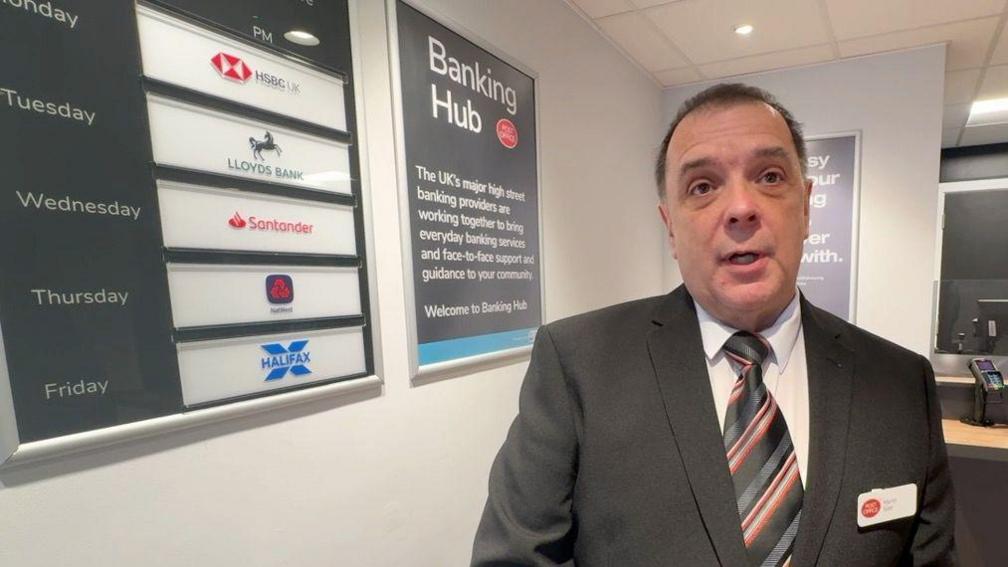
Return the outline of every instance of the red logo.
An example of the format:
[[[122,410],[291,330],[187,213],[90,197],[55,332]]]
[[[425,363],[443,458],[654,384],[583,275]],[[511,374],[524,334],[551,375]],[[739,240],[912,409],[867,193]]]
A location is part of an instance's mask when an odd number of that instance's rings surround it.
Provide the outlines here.
[[[496,123],[496,133],[498,138],[502,145],[509,149],[515,148],[518,144],[518,132],[514,124],[510,120],[503,118]]]
[[[875,499],[869,499],[863,503],[861,510],[862,515],[867,518],[871,518],[875,516],[880,512],[881,508],[881,504],[879,500]]]
[[[233,216],[228,219],[228,224],[235,229],[242,229],[247,228],[252,231],[258,230],[263,231],[300,234],[305,235],[313,234],[314,225],[301,221],[287,221],[276,219],[258,217],[253,215],[249,216],[247,220],[236,211]]]
[[[243,83],[247,81],[251,76],[253,72],[244,61],[237,57],[223,52],[220,52],[211,58],[211,63],[214,67],[223,77]]]
[[[293,302],[293,282],[291,276],[284,274],[273,274],[266,277],[266,282],[267,297],[269,302],[275,304],[285,304]]]

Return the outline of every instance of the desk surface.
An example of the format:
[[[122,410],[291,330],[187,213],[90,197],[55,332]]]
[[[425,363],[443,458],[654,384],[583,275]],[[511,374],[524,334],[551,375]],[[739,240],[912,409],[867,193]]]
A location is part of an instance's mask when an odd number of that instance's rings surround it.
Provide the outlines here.
[[[946,443],[948,447],[949,454],[953,456],[994,460],[1008,461],[1008,425],[1001,425],[989,427],[983,427],[971,426],[952,419],[943,419],[942,424]]]

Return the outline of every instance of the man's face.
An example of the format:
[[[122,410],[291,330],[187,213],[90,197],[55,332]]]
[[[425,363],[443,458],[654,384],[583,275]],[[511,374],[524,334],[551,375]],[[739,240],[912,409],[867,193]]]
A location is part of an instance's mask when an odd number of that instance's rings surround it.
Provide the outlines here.
[[[694,299],[716,318],[734,327],[757,332],[770,325],[793,298],[804,238],[808,237],[811,182],[803,178],[795,146],[783,117],[765,103],[752,102],[697,110],[686,116],[674,131],[666,156],[666,195],[658,207],[668,233],[673,255],[677,258],[684,282]]]

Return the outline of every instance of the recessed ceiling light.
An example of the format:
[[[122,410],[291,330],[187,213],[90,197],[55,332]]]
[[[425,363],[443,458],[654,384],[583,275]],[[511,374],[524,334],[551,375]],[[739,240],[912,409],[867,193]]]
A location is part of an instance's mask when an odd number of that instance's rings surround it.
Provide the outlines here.
[[[306,46],[314,46],[319,45],[320,41],[317,37],[307,31],[299,30],[290,30],[283,35],[285,39],[293,43]]]
[[[734,32],[739,35],[746,36],[752,33],[754,29],[753,25],[747,24],[743,24],[735,27]]]
[[[1008,123],[1008,98],[976,101],[972,104],[969,117],[966,126],[974,126],[988,124],[993,124]]]

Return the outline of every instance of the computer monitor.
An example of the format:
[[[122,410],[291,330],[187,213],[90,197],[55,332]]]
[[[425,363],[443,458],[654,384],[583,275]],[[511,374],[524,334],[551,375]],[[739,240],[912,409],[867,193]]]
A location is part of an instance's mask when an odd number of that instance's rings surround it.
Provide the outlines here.
[[[977,327],[978,346],[981,353],[1003,355],[1008,354],[1008,340],[1003,340],[1008,334],[1008,299],[976,299],[978,312]]]

